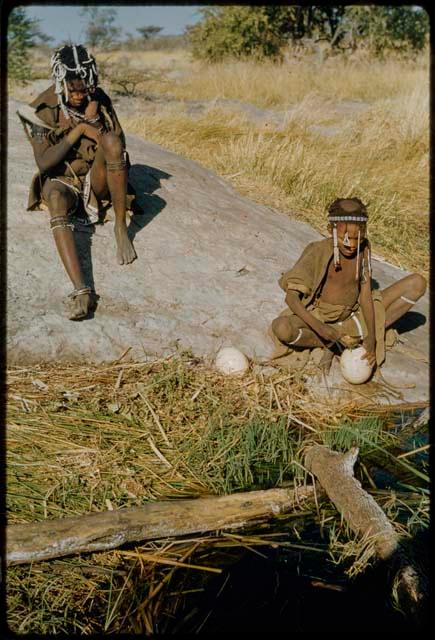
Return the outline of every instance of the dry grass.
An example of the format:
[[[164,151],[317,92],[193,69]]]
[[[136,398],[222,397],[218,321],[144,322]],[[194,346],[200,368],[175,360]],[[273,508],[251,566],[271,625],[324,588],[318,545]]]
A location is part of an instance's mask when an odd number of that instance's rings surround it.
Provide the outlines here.
[[[251,371],[242,379],[224,378],[188,354],[177,354],[153,363],[121,362],[103,366],[54,366],[12,367],[8,373],[7,458],[7,507],[10,524],[138,505],[148,501],[268,487],[284,483],[298,483],[304,480],[301,451],[311,440],[346,448],[355,440],[355,430],[361,434],[361,450],[366,463],[371,449],[364,440],[381,447],[397,445],[397,437],[390,433],[394,418],[389,407],[379,407],[374,403],[314,401],[306,389],[300,371],[289,374],[278,372],[266,380],[260,372]],[[321,504],[319,512],[305,510],[289,521],[282,520],[278,534],[262,529],[250,533],[195,536],[190,539],[156,541],[106,553],[85,555],[10,569],[8,573],[8,624],[18,633],[156,632],[171,621],[192,591],[204,589],[208,577],[222,570],[229,557],[219,553],[229,548],[252,549],[274,545],[325,554],[331,551],[327,538],[316,546],[303,541],[306,524],[314,521],[323,528],[331,526],[341,542],[352,539],[330,506]],[[412,506],[405,491],[400,518],[418,529],[426,525],[427,504]],[[410,486],[425,485],[412,465],[404,476]],[[358,544],[344,549],[343,558],[358,556]],[[400,461],[394,456],[391,464],[400,471]],[[413,407],[396,407],[396,413]],[[392,498],[390,491],[379,502]],[[334,555],[339,555],[341,548],[337,543]]]
[[[150,69],[162,71],[162,75],[169,71],[181,72],[180,80],[165,81],[163,87],[180,100],[211,100],[218,97],[248,102],[264,108],[270,107],[284,109],[301,101],[310,93],[321,99],[340,100],[355,100],[371,102],[401,96],[408,93],[411,86],[424,86],[428,84],[429,52],[420,55],[417,60],[408,61],[391,58],[383,61],[371,59],[363,54],[351,57],[334,56],[322,61],[308,53],[304,55],[289,50],[282,65],[271,62],[237,61],[215,64],[204,64],[193,60],[187,49],[168,51],[146,51],[138,49],[133,51],[121,50],[108,51],[93,50],[99,64],[105,68],[114,68],[127,65],[132,69]],[[32,70],[39,77],[49,77],[49,61],[47,52],[34,48],[32,52]]]
[[[296,57],[289,56],[284,64],[245,62],[203,65],[184,59],[180,78],[166,79],[162,62],[162,82],[148,86],[152,90],[169,94],[179,100],[210,100],[210,107],[200,116],[190,117],[180,102],[170,103],[146,114],[123,120],[125,129],[195,160],[230,180],[239,191],[254,200],[304,220],[323,233],[325,229],[324,209],[335,197],[357,195],[370,204],[370,233],[375,253],[400,267],[429,275],[429,80],[427,55],[421,55],[417,61],[330,58],[321,64],[312,56]],[[271,116],[258,123],[233,108],[217,108],[212,103],[217,97],[287,112],[283,128],[277,129]]]
[[[281,66],[271,62],[237,61],[211,65],[192,63],[190,68],[185,64],[186,73],[181,82],[171,88],[171,92],[180,99],[195,99],[210,100],[217,97],[248,102],[264,108],[284,108],[299,103],[309,94],[313,94],[320,99],[345,100],[355,100],[373,102],[381,99],[399,97],[408,92],[410,86],[427,85],[429,62],[427,55],[421,57],[418,63],[394,60],[380,61],[363,59],[359,60],[333,57],[320,64],[312,56],[294,57],[290,54]]]
[[[319,101],[310,93],[289,116],[282,132],[271,126],[251,124],[244,115],[212,107],[196,120],[173,109],[122,121],[125,129],[195,160],[230,180],[240,192],[256,201],[306,221],[321,232],[325,232],[325,210],[328,204],[337,197],[359,196],[370,205],[370,234],[375,252],[399,267],[428,274],[429,171],[428,166],[429,133],[428,118],[428,93],[424,86],[399,99],[382,99],[365,112],[347,119],[333,136],[326,136],[312,127],[337,125],[337,114],[334,121],[334,105],[328,100]]]
[[[165,70],[169,68],[186,69],[190,69],[192,65],[188,51],[184,49],[179,50],[163,51],[147,51],[135,50],[134,53],[124,50],[114,50],[109,52],[96,50],[94,53],[98,62],[115,66],[119,64],[127,64],[133,68],[139,69],[145,67],[155,68]]]

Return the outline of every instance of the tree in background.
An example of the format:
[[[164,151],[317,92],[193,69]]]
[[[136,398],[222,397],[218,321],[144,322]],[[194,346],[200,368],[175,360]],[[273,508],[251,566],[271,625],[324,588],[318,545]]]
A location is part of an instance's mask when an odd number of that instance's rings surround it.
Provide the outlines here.
[[[282,46],[288,41],[289,35],[297,26],[298,16],[298,7],[290,6],[265,6],[261,7],[241,6],[215,6],[201,9],[203,19],[200,23],[189,28],[187,32],[194,57],[214,62],[230,57],[279,57]]]
[[[29,80],[31,74],[30,55],[30,50],[41,41],[45,42],[53,39],[42,33],[39,27],[39,20],[30,18],[26,15],[26,9],[21,7],[16,7],[10,12],[8,20],[7,40],[8,54],[8,77],[24,83]]]
[[[429,30],[429,20],[426,11],[418,7],[406,6],[378,6],[357,6],[347,7],[342,25],[342,30],[355,48],[364,48],[379,56],[394,51],[404,54],[414,53],[421,50],[426,46]]]
[[[424,10],[410,6],[328,6],[270,5],[266,6],[218,6],[202,8],[203,20],[187,30],[187,35],[192,46],[192,53],[197,58],[215,62],[231,57],[280,58],[283,46],[307,40],[326,40],[337,51],[344,45],[353,49],[364,48],[379,56],[392,50],[403,54],[416,52],[425,46],[429,29],[428,16]]]
[[[112,8],[106,8],[91,6],[82,8],[80,14],[86,19],[85,32],[85,41],[88,46],[92,48],[98,48],[111,49],[116,45],[120,37],[122,30],[120,27],[115,26],[117,15],[117,10]]]
[[[152,25],[150,26],[145,26],[137,28],[136,29],[139,33],[141,37],[141,39],[146,40],[147,40],[156,36],[164,28]]]
[[[344,6],[295,6],[296,22],[293,28],[288,31],[288,40],[295,41],[301,40],[305,38],[312,39],[322,40],[326,39],[335,43],[338,39],[339,27],[346,9]]]

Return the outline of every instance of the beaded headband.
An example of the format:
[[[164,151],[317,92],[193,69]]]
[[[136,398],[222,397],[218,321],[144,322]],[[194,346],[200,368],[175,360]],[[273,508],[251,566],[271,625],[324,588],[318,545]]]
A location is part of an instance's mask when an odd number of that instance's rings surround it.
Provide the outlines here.
[[[367,216],[356,216],[347,215],[343,216],[329,216],[328,219],[331,222],[367,222],[368,218]]]

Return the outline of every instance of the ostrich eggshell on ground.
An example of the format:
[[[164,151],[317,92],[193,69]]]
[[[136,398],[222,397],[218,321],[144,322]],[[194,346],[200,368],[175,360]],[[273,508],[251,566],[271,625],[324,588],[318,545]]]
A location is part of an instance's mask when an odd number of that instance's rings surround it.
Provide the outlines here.
[[[215,364],[216,368],[222,373],[229,375],[241,375],[246,372],[249,367],[249,362],[245,355],[239,350],[234,347],[222,347],[219,351],[216,357]]]
[[[361,346],[354,349],[345,349],[340,358],[340,366],[343,377],[349,382],[353,384],[361,384],[367,381],[372,372],[372,368],[367,361],[361,357],[367,352],[364,347]]]

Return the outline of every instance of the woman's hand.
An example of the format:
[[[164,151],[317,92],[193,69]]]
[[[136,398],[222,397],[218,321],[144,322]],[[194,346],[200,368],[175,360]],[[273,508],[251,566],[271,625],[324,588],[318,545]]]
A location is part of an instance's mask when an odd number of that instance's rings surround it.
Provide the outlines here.
[[[83,135],[93,140],[98,144],[100,142],[101,136],[99,129],[98,129],[91,125],[84,123],[78,126],[82,126],[82,135]]]
[[[315,324],[312,328],[323,340],[331,342],[335,342],[340,339],[340,334],[336,329],[329,325],[320,321]]]
[[[362,344],[366,351],[366,353],[360,358],[367,360],[369,365],[373,368],[376,364],[376,343],[374,339],[367,338],[364,339]]]

